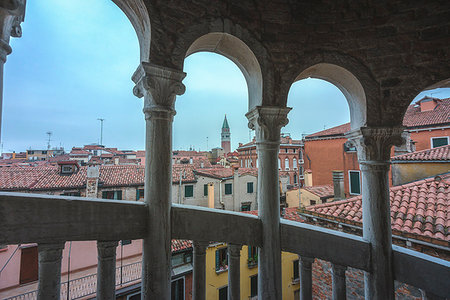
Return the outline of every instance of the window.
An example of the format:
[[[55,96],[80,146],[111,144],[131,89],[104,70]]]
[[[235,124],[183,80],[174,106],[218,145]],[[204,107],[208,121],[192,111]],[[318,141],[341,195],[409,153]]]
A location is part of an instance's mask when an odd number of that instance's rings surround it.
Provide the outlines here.
[[[38,280],[38,246],[34,246],[21,249],[20,267],[19,284],[23,284],[36,281]]]
[[[294,176],[294,184],[297,184],[297,174],[294,174],[293,178]]]
[[[191,197],[193,197],[193,185],[185,185],[185,196],[186,198]]]
[[[434,148],[442,146],[449,145],[449,137],[434,137],[436,138],[431,138],[431,147]]]
[[[204,196],[208,196],[208,184],[204,184]]]
[[[247,193],[253,193],[253,182],[247,182]]]
[[[310,200],[310,205],[315,205],[316,204],[316,200]]]
[[[226,185],[225,183],[225,195],[231,195],[232,193],[232,185],[231,183],[227,183]]]
[[[184,254],[182,253],[180,254],[173,255],[171,259],[172,267],[177,267],[175,266],[183,265],[184,263]]]
[[[297,160],[295,157],[293,160],[293,169],[296,170],[297,168]]]
[[[251,285],[251,297],[255,297],[256,300],[258,289],[258,275],[255,275],[250,277]]]
[[[288,150],[289,149],[285,148],[285,153],[288,153]]]
[[[77,196],[79,197],[81,195],[80,192],[65,192],[60,195],[65,196]]]
[[[47,151],[42,151],[42,154],[47,154]]]
[[[120,190],[116,191],[103,191],[102,194],[102,198],[105,199],[122,200],[122,191]]]
[[[293,152],[294,153],[296,153],[296,149],[294,147]]]
[[[258,160],[256,157],[256,168],[258,168],[259,167]]]
[[[219,300],[228,300],[228,286],[227,286],[220,288],[219,291]]]
[[[132,240],[122,240],[120,241],[122,246],[128,245],[132,244]]]
[[[299,260],[294,260],[293,263],[293,280],[294,282],[299,280]]]
[[[129,296],[128,294],[126,299],[129,300],[141,300],[141,292],[139,291],[140,292],[130,294]]]
[[[136,201],[143,200],[144,198],[144,189],[137,189],[136,194]]]
[[[289,160],[287,157],[285,160],[285,170],[289,170],[290,166],[289,164]]]
[[[279,157],[278,162],[278,167],[281,171],[281,160]]]
[[[62,166],[61,171],[61,173],[68,174],[68,173],[72,173],[73,171],[72,166]]]
[[[241,204],[241,211],[250,211],[251,209],[251,203],[245,203]]]
[[[228,257],[227,248],[225,247],[223,248],[217,249],[215,253],[216,257],[215,260],[216,268],[216,272],[219,272],[224,271],[228,269]]]
[[[181,277],[181,278],[176,279],[171,282],[171,300],[184,300],[185,284],[185,277]]]
[[[349,171],[349,176],[350,194],[354,195],[358,195],[361,194],[360,179],[360,172],[358,171]]]
[[[248,267],[252,267],[257,265],[258,263],[258,247],[248,246]]]

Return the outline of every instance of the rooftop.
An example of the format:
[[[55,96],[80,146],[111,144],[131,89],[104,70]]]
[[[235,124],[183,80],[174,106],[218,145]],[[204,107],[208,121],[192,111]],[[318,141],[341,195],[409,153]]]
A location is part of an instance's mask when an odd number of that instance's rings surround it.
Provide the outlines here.
[[[450,161],[450,145],[443,146],[414,152],[400,155],[391,158],[392,162],[421,162]]]
[[[334,189],[332,185],[328,184],[329,185],[310,186],[304,187],[302,189],[306,190],[322,198],[330,197],[334,196]]]

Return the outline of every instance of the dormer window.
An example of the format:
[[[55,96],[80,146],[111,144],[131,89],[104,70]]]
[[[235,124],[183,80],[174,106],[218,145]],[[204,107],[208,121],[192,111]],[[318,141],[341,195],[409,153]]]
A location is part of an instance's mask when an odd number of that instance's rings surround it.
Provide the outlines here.
[[[61,172],[61,173],[66,174],[75,172],[73,170],[73,166],[69,165],[64,165],[63,167],[62,165]]]
[[[59,170],[61,175],[69,175],[77,172],[79,168],[79,166],[77,162],[75,161],[60,161],[59,163],[58,161]]]

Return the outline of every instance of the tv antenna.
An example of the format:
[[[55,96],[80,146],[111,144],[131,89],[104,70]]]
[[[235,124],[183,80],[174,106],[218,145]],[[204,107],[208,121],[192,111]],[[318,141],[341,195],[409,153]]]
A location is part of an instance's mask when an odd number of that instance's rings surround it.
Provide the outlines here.
[[[50,150],[51,144],[50,146],[51,138],[51,137],[53,133],[50,131],[46,132],[47,136],[48,134],[47,146],[47,150]]]

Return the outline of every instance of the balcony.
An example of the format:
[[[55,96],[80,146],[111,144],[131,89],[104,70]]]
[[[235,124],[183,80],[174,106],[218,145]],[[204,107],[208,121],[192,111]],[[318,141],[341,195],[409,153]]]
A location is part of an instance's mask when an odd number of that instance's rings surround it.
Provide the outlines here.
[[[56,260],[48,260],[49,255],[58,249],[57,245],[64,241],[90,240],[111,241],[125,239],[136,239],[145,238],[147,234],[146,221],[148,213],[145,205],[139,202],[109,201],[94,199],[82,199],[73,197],[37,195],[0,192],[1,226],[4,230],[0,233],[0,244],[12,244],[36,242],[39,246],[39,291],[9,299],[31,299],[38,293],[42,296],[37,299],[45,299],[49,295],[64,295],[68,284],[56,285],[51,282],[59,282],[61,257],[56,255]],[[300,270],[301,294],[311,299],[311,262],[316,258],[330,262],[333,269],[333,299],[345,299],[345,268],[350,267],[370,273],[369,259],[371,252],[370,244],[359,237],[344,233],[293,221],[281,220],[281,250],[296,253],[300,256]],[[212,240],[227,242],[229,246],[229,275],[236,272],[233,268],[239,267],[239,260],[231,245],[251,245],[262,247],[262,226],[261,219],[252,215],[206,208],[173,204],[171,213],[172,237],[178,239],[190,239],[196,241]],[[428,297],[433,296],[445,298],[450,294],[450,287],[447,282],[450,277],[450,263],[427,255],[392,245],[394,280],[420,288]],[[97,286],[83,286],[83,280],[89,282],[88,278],[79,279],[75,284],[80,287],[78,293],[84,295],[112,293],[121,277],[113,264],[105,263],[105,251],[99,251],[98,275],[96,277]],[[204,291],[204,278],[198,273],[205,272],[197,266],[204,266],[204,258],[199,251],[199,243],[194,242],[194,288],[199,288]],[[140,275],[140,266],[134,264],[125,267],[128,281],[137,280]],[[229,288],[236,288],[237,278],[229,277]]]

